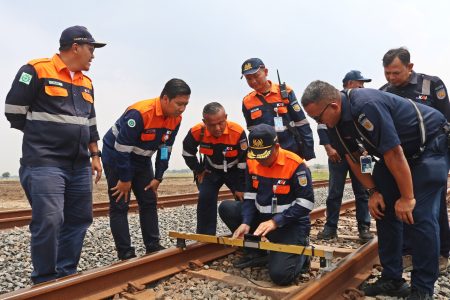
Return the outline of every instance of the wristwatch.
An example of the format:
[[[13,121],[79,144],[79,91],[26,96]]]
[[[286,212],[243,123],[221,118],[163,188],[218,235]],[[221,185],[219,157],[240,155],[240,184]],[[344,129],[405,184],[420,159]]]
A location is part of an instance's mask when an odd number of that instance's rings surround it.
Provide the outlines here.
[[[95,152],[91,152],[90,155],[91,158],[95,156],[101,157],[102,155],[101,151],[99,150]]]
[[[370,198],[375,192],[379,192],[378,191],[376,187],[371,188],[367,189],[367,191],[369,195]]]

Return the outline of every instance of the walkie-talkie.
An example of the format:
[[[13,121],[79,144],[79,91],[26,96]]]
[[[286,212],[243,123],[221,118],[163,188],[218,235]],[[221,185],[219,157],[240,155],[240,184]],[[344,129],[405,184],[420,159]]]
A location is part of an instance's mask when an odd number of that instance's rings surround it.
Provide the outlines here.
[[[279,82],[281,98],[284,99],[288,99],[288,93],[286,88],[286,84],[285,82],[281,83],[281,81],[278,69],[277,70],[278,82]]]

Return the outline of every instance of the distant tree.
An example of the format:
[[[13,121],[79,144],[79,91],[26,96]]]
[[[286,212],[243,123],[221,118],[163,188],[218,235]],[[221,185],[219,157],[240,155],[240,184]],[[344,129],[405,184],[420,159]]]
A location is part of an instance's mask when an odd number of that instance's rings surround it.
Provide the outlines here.
[[[312,167],[316,170],[318,170],[322,168],[322,165],[320,164],[314,164]]]
[[[5,172],[2,174],[2,178],[9,178],[10,176],[10,172]]]

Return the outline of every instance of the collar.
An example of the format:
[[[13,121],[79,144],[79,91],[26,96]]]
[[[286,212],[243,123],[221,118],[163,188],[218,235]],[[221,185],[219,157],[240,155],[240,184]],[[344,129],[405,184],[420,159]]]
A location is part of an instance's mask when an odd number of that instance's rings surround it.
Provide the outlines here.
[[[58,72],[60,72],[65,69],[67,70],[67,73],[70,73],[70,71],[57,53],[52,58],[51,60],[52,62],[55,66]],[[81,79],[83,77],[83,73],[80,71],[75,71],[74,74],[73,80]]]
[[[345,92],[342,92],[341,95],[341,118],[339,122],[340,124],[343,122],[351,121],[353,120],[351,112],[350,101]]]
[[[412,71],[412,72],[409,79],[408,84],[413,84],[413,85],[417,84],[418,80],[418,76],[416,72],[414,71]]]
[[[278,85],[274,84],[269,80],[267,81],[270,83],[269,94],[275,93],[274,94],[280,93],[279,92],[279,90]],[[257,94],[265,96],[261,93],[259,93],[255,91],[256,93]]]
[[[221,134],[224,135],[228,135],[229,133],[229,123],[227,119],[226,124],[226,126],[223,133]],[[209,136],[207,137],[211,136],[213,137],[206,127],[206,125],[204,125],[205,127],[205,136]]]
[[[160,97],[158,97],[155,102],[156,114],[158,116],[164,117],[162,108],[161,104],[161,100]]]

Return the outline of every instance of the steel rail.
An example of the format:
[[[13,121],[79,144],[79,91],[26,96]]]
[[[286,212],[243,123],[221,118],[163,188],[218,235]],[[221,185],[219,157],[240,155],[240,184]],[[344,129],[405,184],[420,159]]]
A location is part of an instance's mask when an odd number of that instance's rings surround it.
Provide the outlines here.
[[[207,244],[195,243],[188,246],[185,251],[175,248],[166,249],[155,254],[132,259],[123,262],[119,262],[109,266],[83,272],[79,274],[66,277],[53,281],[18,290],[6,294],[0,295],[0,299],[97,299],[109,297],[126,290],[129,282],[137,285],[150,283],[165,277],[182,271],[188,268],[188,262],[197,260],[204,263],[229,254],[237,250],[236,249],[217,244]],[[312,221],[324,216],[326,208],[320,208],[312,211],[310,217]],[[342,203],[341,212],[354,207],[354,200],[350,200]]]
[[[0,211],[0,230],[29,225],[31,221],[32,212],[31,209],[23,209],[19,210],[12,210]],[[162,208],[175,207],[183,205],[190,205],[197,204],[198,200],[198,193],[190,193],[188,194],[183,194],[162,196],[158,198],[157,205],[158,208]],[[93,204],[93,213],[94,217],[107,216],[109,213],[109,202],[98,202]],[[218,200],[232,199],[233,196],[230,190],[223,190],[219,191]],[[136,200],[132,199],[129,205],[129,211],[134,212],[138,211],[138,204]],[[315,181],[313,185],[315,188],[328,186],[328,180],[323,180],[319,181]]]

